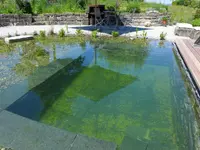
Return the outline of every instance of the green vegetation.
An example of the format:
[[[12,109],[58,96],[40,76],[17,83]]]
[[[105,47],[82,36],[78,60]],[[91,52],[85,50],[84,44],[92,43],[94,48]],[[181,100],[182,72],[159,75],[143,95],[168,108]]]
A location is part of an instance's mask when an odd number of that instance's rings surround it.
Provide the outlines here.
[[[165,38],[167,34],[167,33],[162,32],[160,35],[160,40],[165,40]]]
[[[94,30],[93,32],[92,30],[92,38],[97,38],[98,30]]]
[[[141,35],[144,40],[147,39],[147,32],[143,30],[142,34]]]
[[[200,26],[200,17],[199,19],[195,19],[192,21],[192,25],[195,26]]]
[[[65,30],[63,29],[61,29],[58,34],[60,38],[61,37],[64,37],[65,35]]]
[[[76,35],[80,37],[84,35],[82,30],[81,29],[77,29],[76,31]]]
[[[119,36],[119,32],[115,31],[112,31],[111,34],[113,37],[118,37]]]
[[[41,31],[40,30],[39,35],[41,38],[45,38],[46,36],[46,32],[45,31]]]

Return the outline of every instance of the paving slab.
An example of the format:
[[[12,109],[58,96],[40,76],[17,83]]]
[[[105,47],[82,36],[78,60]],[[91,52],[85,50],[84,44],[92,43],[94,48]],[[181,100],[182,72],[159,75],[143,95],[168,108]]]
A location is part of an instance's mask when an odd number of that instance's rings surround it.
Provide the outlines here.
[[[12,148],[15,150],[48,150],[52,149],[61,150],[66,150],[70,149],[82,150],[86,149],[86,150],[90,149],[101,150],[112,150],[116,149],[116,145],[113,143],[100,140],[94,138],[90,138],[86,136],[80,134],[76,134],[50,126],[31,120],[12,113],[4,110],[0,112],[0,143],[5,146],[8,147]]]
[[[23,41],[32,40],[33,39],[33,35],[23,35],[19,36],[9,37],[5,38],[5,43],[9,44],[10,43]]]

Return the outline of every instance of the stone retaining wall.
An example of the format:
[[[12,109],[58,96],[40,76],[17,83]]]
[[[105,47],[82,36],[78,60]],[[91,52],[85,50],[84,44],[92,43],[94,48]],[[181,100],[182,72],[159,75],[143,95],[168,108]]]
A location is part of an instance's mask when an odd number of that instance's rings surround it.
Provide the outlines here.
[[[53,14],[33,15],[25,14],[21,15],[5,14],[0,14],[0,26],[19,25],[46,25],[44,24],[50,25],[57,24],[64,25],[62,24],[75,25],[87,25],[88,23],[88,18],[86,14],[81,14],[67,13],[65,14]],[[120,17],[121,21],[126,25],[145,25],[146,22],[151,22],[152,25],[160,25],[161,23],[161,18],[165,16],[169,17],[169,15],[165,14],[156,13],[148,14],[143,13],[139,14],[121,14]]]
[[[17,14],[0,14],[0,26],[4,26],[15,25],[31,25],[32,21],[32,15],[28,14],[19,15]]]

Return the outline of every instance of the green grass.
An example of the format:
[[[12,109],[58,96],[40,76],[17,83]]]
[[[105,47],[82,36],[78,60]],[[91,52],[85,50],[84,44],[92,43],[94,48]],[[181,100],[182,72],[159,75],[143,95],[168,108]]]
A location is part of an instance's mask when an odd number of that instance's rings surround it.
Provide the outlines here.
[[[178,22],[187,23],[191,23],[194,18],[194,17],[196,10],[194,8],[183,6],[169,6],[168,10],[171,15],[171,21],[175,23]]]
[[[30,1],[32,9],[32,10],[34,14],[53,13],[64,13],[68,12],[81,13],[85,13],[86,9],[82,8],[79,4],[74,1],[76,0],[68,0],[67,2],[63,1],[56,3],[51,3],[53,4],[48,3],[44,0],[32,0]],[[144,12],[149,8],[153,8],[159,11],[163,8],[167,9],[167,6],[162,4],[153,3],[139,2],[132,1],[128,2],[125,0],[121,0],[119,3],[119,11],[123,12],[127,12],[128,11],[128,7],[131,6],[138,5],[140,8],[142,12]],[[20,14],[23,12],[18,10],[15,3],[14,4],[12,0],[5,0],[0,2],[0,13],[2,14],[6,14],[15,13]],[[114,7],[116,6],[116,1],[114,0],[99,0],[98,3],[99,4],[104,4],[106,7],[107,8],[111,6]],[[87,5],[92,4],[94,4],[93,0],[86,5],[86,7],[87,9]]]

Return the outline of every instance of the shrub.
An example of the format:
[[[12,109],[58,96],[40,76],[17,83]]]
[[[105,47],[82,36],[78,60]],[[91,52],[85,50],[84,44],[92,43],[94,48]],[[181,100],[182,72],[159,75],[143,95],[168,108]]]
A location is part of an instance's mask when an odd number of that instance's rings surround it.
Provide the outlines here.
[[[46,36],[46,32],[45,31],[41,31],[40,30],[39,35],[41,38],[45,38]]]
[[[160,40],[165,40],[167,33],[162,32],[160,35]]]
[[[98,30],[94,30],[93,32],[92,30],[92,37],[95,38],[97,37]]]
[[[118,37],[119,36],[119,32],[115,31],[111,31],[113,32],[111,33],[113,37]]]
[[[77,29],[76,31],[76,35],[79,36],[83,36],[83,31],[81,29]]]
[[[192,21],[192,25],[195,26],[200,26],[200,17],[199,19],[195,19]]]
[[[65,35],[65,30],[63,29],[61,29],[58,34],[60,38],[61,37],[64,37]]]
[[[135,11],[135,13],[140,13],[141,11],[139,3],[130,3],[127,7],[127,11],[131,13],[133,12],[134,9]]]
[[[194,17],[195,19],[199,19],[200,17],[200,8],[196,10]]]

